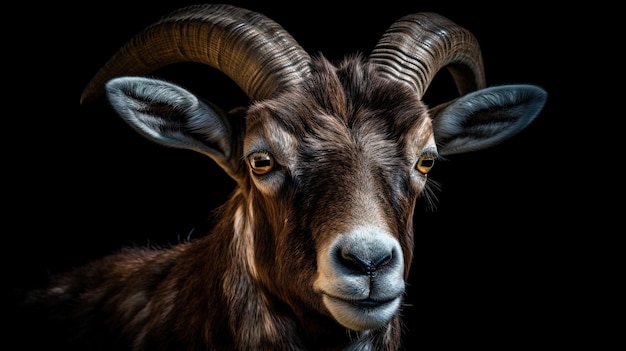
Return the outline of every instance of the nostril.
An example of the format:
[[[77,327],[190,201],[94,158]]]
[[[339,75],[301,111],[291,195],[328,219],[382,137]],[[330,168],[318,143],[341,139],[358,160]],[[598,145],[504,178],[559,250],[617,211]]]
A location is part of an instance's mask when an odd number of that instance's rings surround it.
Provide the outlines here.
[[[358,271],[368,274],[372,273],[378,269],[382,266],[389,263],[392,259],[392,254],[390,253],[369,257],[355,254],[349,250],[341,250],[341,261],[343,265],[352,269]]]
[[[369,267],[368,263],[365,261],[352,254],[348,253],[342,251],[341,257],[341,261],[343,265],[356,271],[367,273],[371,271],[371,267]]]
[[[374,268],[376,269],[388,263],[392,260],[392,255],[390,252],[389,254],[382,256],[378,259],[374,261],[371,263]]]

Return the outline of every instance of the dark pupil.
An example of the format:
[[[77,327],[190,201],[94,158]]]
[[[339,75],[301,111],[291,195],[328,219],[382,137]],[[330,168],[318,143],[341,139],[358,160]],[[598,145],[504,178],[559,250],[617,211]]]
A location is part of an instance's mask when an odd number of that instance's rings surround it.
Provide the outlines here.
[[[270,159],[266,157],[267,158],[258,158],[254,160],[254,163],[255,167],[266,167],[270,166]]]
[[[432,167],[434,163],[434,160],[430,159],[426,159],[428,160],[423,160],[422,162],[422,166],[425,167]]]

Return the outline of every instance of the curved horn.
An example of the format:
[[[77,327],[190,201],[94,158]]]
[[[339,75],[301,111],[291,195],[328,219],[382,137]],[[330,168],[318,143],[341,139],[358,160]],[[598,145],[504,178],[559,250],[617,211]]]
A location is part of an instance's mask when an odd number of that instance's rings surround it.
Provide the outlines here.
[[[393,78],[404,81],[414,88],[421,99],[436,74],[442,67],[446,66],[452,75],[460,95],[485,87],[485,79],[482,55],[477,41],[473,34],[450,20],[436,13],[424,12],[405,16],[392,24],[379,41],[370,55],[371,61],[379,65],[383,73]]]
[[[145,29],[126,43],[100,70],[87,85],[81,97],[81,105],[104,93],[104,84],[110,79],[120,75],[137,75],[149,73],[164,66],[179,62],[195,62],[207,64],[226,74],[252,99],[264,99],[282,89],[299,83],[308,74],[310,57],[291,36],[279,24],[259,13],[228,5],[217,5],[206,4],[188,6],[172,12]]]

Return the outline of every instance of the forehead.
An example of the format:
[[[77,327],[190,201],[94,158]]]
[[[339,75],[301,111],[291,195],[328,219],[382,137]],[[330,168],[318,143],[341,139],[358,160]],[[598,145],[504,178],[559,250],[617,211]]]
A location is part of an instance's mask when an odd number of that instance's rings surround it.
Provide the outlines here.
[[[270,104],[259,104],[248,114],[246,137],[244,143],[244,152],[271,151],[277,157],[277,161],[285,166],[295,164],[297,157],[308,156],[320,160],[344,159],[349,153],[360,154],[381,159],[393,159],[402,154],[411,153],[418,153],[421,149],[434,146],[431,124],[425,108],[405,109],[401,111],[380,109],[374,110],[364,108],[347,115],[304,104],[297,104],[289,107]]]
[[[284,92],[273,99],[256,103],[249,111],[247,123],[247,145],[255,145],[254,138],[265,140],[271,149],[289,149],[294,151],[298,148],[297,144],[307,143],[309,148],[324,150],[339,149],[356,145],[364,148],[385,146],[389,147],[410,144],[420,149],[433,140],[427,108],[407,85],[380,77],[375,68],[365,61],[357,59],[347,60],[341,63],[337,68],[321,57],[314,62],[311,77],[301,89]]]

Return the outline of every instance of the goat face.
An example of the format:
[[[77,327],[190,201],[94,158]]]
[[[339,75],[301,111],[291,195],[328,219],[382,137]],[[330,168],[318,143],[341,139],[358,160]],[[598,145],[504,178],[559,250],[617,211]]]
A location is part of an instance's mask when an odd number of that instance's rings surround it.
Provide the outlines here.
[[[298,318],[298,330],[307,329],[308,339],[314,339],[320,330],[337,329],[337,324],[326,323],[329,318],[352,331],[379,330],[371,339],[397,350],[400,332],[399,315],[413,251],[413,213],[416,199],[427,190],[427,174],[438,156],[477,150],[494,145],[522,130],[540,111],[547,96],[543,89],[529,85],[513,85],[485,88],[481,54],[472,34],[439,15],[428,13],[409,15],[392,25],[369,56],[349,56],[335,66],[321,56],[311,58],[278,24],[259,14],[227,5],[198,5],[173,12],[132,39],[103,67],[86,88],[80,102],[89,101],[105,91],[114,110],[142,135],[166,146],[189,149],[209,156],[237,181],[237,188],[224,208],[214,236],[202,242],[227,250],[232,261],[220,263],[216,273],[231,293],[246,284],[242,291],[260,293],[246,300],[240,296],[229,296],[231,321],[247,320],[244,313],[265,311],[251,320],[264,320],[263,334],[291,323],[276,322],[274,313]],[[177,61],[200,61],[222,70],[237,83],[254,102],[248,107],[228,114],[181,87],[164,81],[135,76]],[[462,96],[430,109],[420,100],[433,77],[444,66],[449,68]]]
[[[247,114],[242,156],[249,166],[249,196],[256,202],[255,209],[255,254],[256,270],[266,285],[272,287],[273,292],[290,300],[291,307],[297,310],[302,303],[315,306],[317,312],[328,310],[335,319],[348,328],[356,330],[373,329],[385,324],[396,312],[400,305],[412,252],[412,214],[416,197],[426,184],[426,173],[436,154],[436,148],[427,109],[406,86],[381,78],[368,62],[357,59],[347,61],[338,71],[322,57],[314,61],[310,84],[303,89],[282,94],[271,100],[255,104]]]

